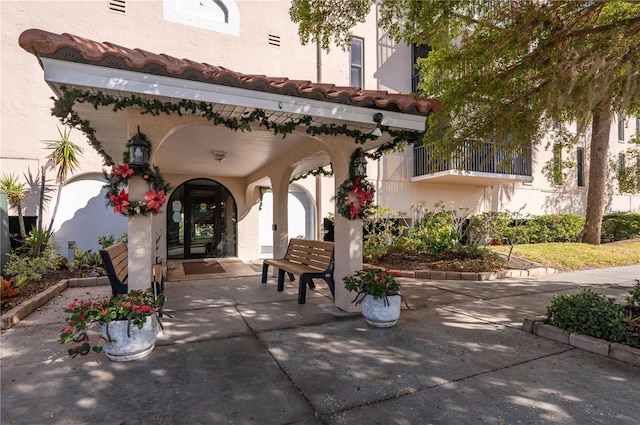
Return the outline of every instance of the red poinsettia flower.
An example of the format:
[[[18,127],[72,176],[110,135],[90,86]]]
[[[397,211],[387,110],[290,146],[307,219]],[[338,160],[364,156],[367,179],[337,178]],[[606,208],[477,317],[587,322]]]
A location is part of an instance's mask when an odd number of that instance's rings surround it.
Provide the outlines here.
[[[126,179],[135,175],[133,169],[129,166],[130,165],[126,163],[121,166],[118,167],[113,170],[113,174],[121,177],[124,179]]]
[[[356,194],[361,205],[366,205],[366,203],[372,201],[374,195],[370,189],[365,191],[366,190],[360,189]]]
[[[350,214],[352,219],[357,217],[359,216],[360,208],[355,202],[351,202],[350,205]]]
[[[129,195],[123,188],[118,196],[112,194],[110,197],[111,202],[114,204],[114,213],[127,213],[129,204]]]
[[[157,193],[155,189],[150,190],[152,191],[145,193],[144,197],[147,202],[146,211],[152,210],[159,211],[161,207],[165,202],[165,197],[164,199],[165,194],[164,190],[157,191]]]

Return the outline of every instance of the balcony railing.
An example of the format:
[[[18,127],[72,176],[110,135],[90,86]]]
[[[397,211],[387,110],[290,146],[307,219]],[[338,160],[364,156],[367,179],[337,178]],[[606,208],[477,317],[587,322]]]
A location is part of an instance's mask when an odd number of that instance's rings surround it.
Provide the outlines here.
[[[413,177],[435,174],[446,171],[453,170],[503,175],[532,176],[531,157],[530,149],[523,149],[517,154],[509,156],[508,152],[492,142],[483,142],[481,143],[468,143],[460,147],[457,153],[444,158],[438,158],[434,147],[426,147],[422,145],[414,146],[413,167]]]

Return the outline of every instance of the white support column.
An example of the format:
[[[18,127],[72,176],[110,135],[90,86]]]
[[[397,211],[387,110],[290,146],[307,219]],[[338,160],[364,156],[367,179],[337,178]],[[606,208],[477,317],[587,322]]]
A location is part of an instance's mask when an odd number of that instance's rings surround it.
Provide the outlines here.
[[[273,258],[282,258],[286,253],[288,242],[288,194],[289,182],[294,168],[288,167],[278,176],[271,176],[272,189],[273,193]]]
[[[351,312],[360,311],[360,306],[356,306],[350,302],[355,298],[355,294],[346,290],[343,283],[342,278],[347,275],[352,274],[363,267],[362,255],[362,220],[358,219],[349,220],[343,217],[336,211],[335,220],[335,269],[334,273],[335,285],[335,302],[336,306],[343,310]]]
[[[153,263],[155,247],[153,233],[153,219],[152,215],[135,215],[128,218],[128,281],[129,289],[145,289],[150,287],[150,279],[151,267]],[[148,183],[140,177],[134,177],[129,179],[128,184],[129,195],[130,199],[142,199],[144,194],[148,191]]]
[[[361,219],[346,219],[334,208],[335,218],[335,245],[334,249],[335,259],[335,269],[334,273],[335,285],[335,303],[338,308],[350,312],[360,311],[360,307],[351,303],[356,294],[346,290],[342,278],[347,275],[352,274],[357,270],[362,269],[363,264],[362,257],[362,240],[363,236]],[[351,144],[340,144],[335,147],[340,148],[339,159],[333,159],[332,165],[335,179],[334,195],[338,188],[349,176],[350,159],[352,152],[358,147]]]

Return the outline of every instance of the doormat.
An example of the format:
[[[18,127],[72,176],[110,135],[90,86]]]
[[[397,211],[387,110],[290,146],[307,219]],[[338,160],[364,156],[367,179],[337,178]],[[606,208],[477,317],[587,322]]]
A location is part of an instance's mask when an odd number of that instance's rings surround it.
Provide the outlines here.
[[[201,274],[224,273],[225,271],[223,267],[217,262],[182,262],[183,267],[185,275]]]

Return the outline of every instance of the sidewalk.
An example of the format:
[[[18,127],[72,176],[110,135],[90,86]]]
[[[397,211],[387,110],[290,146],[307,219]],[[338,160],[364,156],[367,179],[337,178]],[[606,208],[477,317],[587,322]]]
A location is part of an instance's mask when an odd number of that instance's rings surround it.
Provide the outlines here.
[[[130,363],[112,363],[103,355],[72,359],[66,356],[67,346],[57,344],[57,333],[63,325],[61,310],[72,298],[109,294],[109,287],[72,288],[1,335],[1,424],[10,424],[382,424],[637,424],[640,368],[520,331],[524,318],[544,315],[553,293],[574,293],[578,287],[587,287],[622,300],[640,276],[640,265],[528,278],[478,282],[401,279],[411,310],[404,310],[396,328],[372,329],[359,314],[337,317],[331,313],[331,297],[326,285],[317,284],[317,291],[308,291],[306,305],[297,304],[297,285],[288,283],[284,293],[277,293],[274,278],[263,286],[259,276],[168,282],[165,329],[150,357]]]

